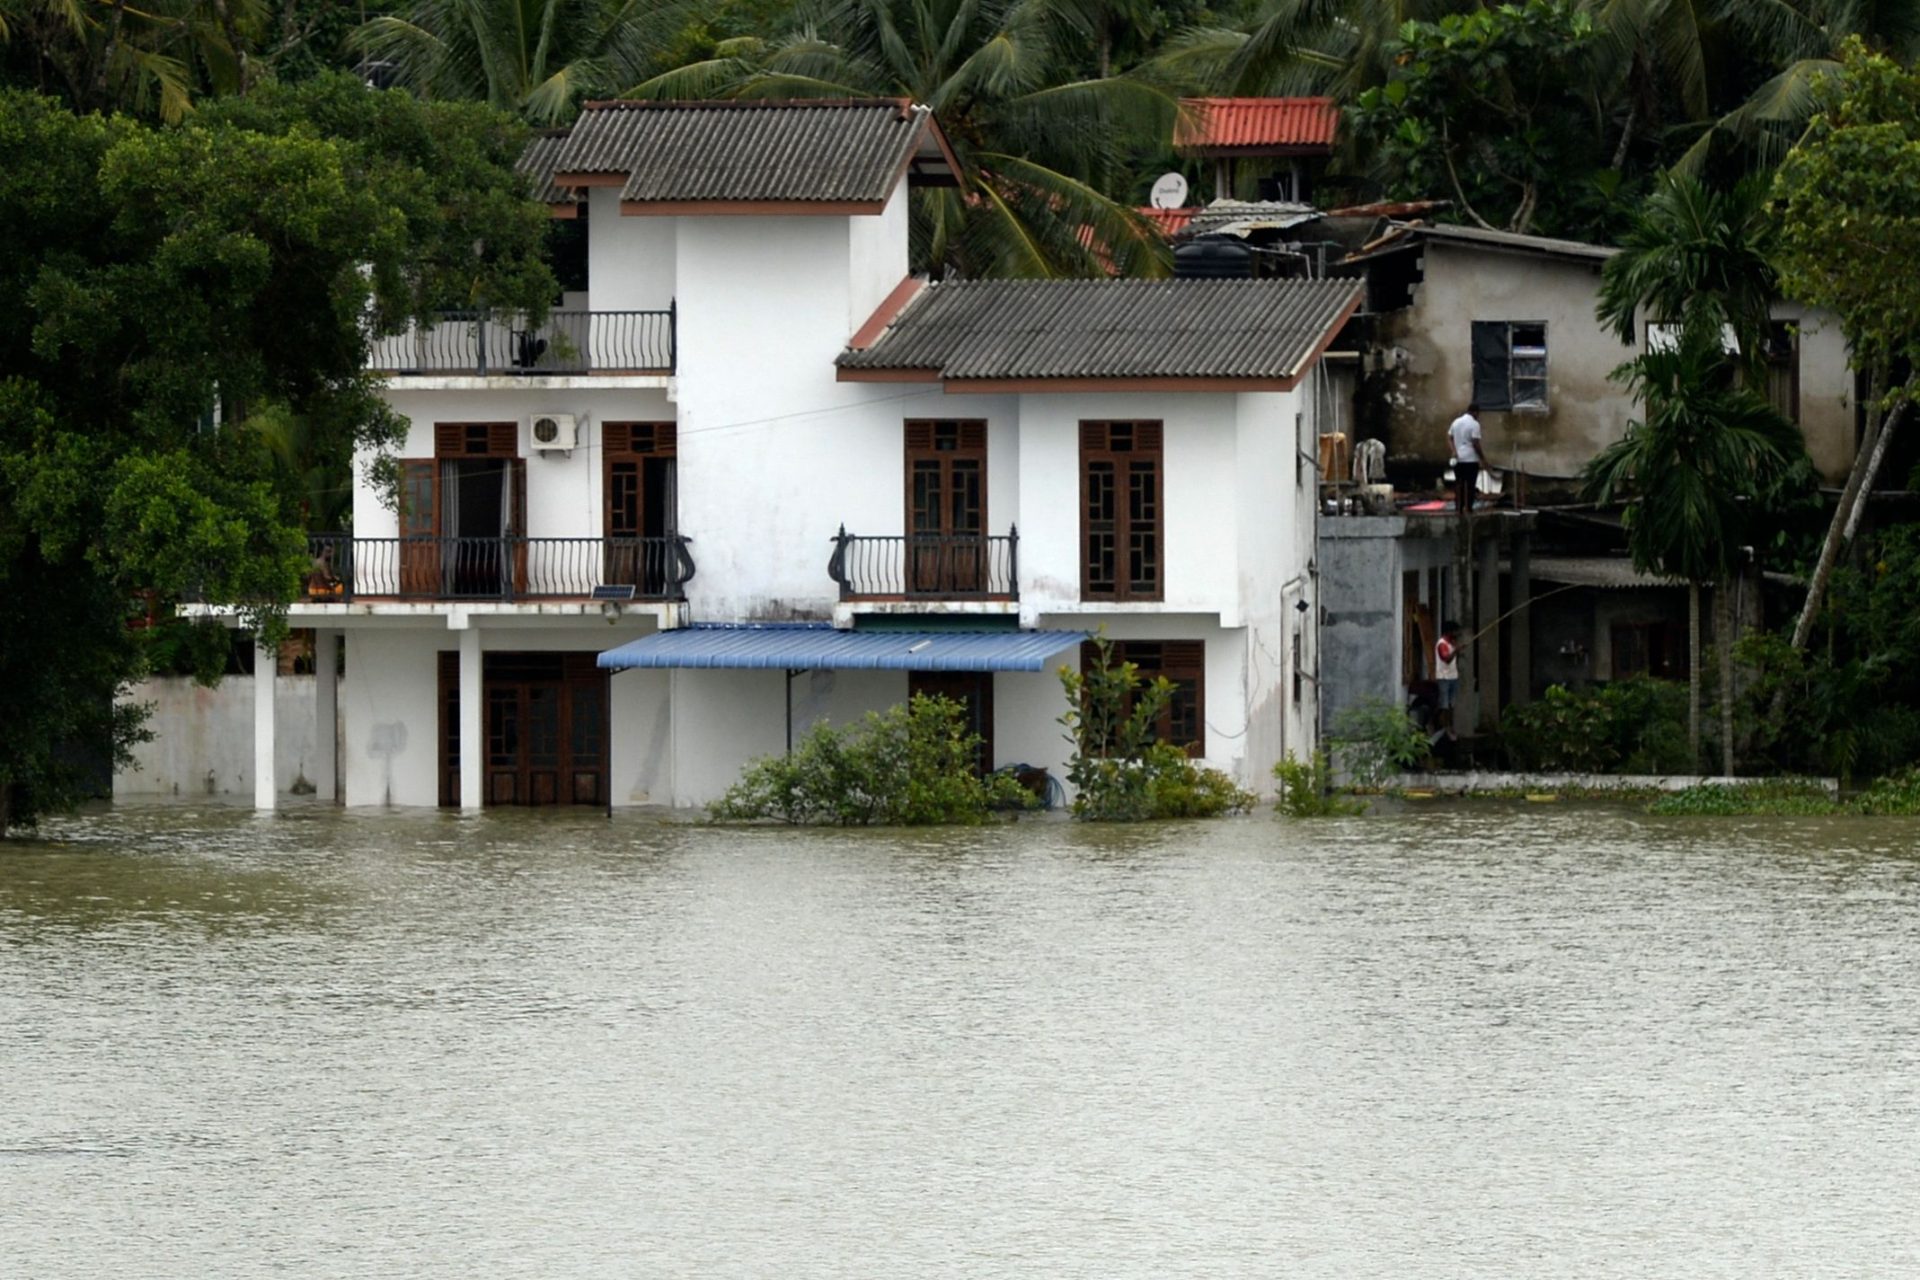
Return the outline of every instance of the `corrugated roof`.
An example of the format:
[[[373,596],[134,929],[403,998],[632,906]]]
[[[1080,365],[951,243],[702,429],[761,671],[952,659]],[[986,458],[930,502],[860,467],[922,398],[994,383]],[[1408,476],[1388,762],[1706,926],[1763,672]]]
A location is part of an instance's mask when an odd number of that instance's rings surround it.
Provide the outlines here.
[[[933,284],[897,317],[871,348],[844,352],[837,361],[845,369],[932,370],[946,379],[1213,378],[1292,380],[1307,370],[1333,330],[1359,305],[1363,286],[1350,278],[1321,280],[1160,280],[983,281]]]
[[[1218,234],[1229,234],[1244,238],[1252,232],[1267,230],[1286,230],[1320,220],[1325,214],[1310,204],[1280,201],[1216,201],[1194,211],[1181,238]]]
[[[1046,670],[1054,657],[1091,637],[1085,631],[869,631],[837,629],[827,624],[700,624],[653,634],[601,653],[596,661],[601,668],[616,670],[649,668],[746,669],[860,669],[981,672]]]
[[[1255,154],[1264,149],[1332,151],[1338,127],[1339,109],[1330,97],[1262,97],[1254,98],[1184,98],[1174,131],[1175,150],[1201,154],[1232,152]]]
[[[1574,257],[1603,261],[1617,254],[1619,250],[1614,247],[1462,225],[1436,224],[1408,228],[1412,233],[1428,239],[1560,256]]]
[[[918,152],[923,165],[946,176],[949,169],[929,108],[891,99],[697,102],[589,102],[553,161],[553,172],[566,175],[627,175],[622,201],[763,201],[882,202]]]
[[[1628,559],[1616,557],[1577,557],[1533,556],[1528,563],[1532,579],[1555,583],[1609,589],[1680,586],[1686,585],[1684,579],[1641,573]]]
[[[516,171],[529,175],[534,181],[534,198],[546,204],[573,204],[579,201],[579,192],[558,187],[552,181],[555,170],[554,163],[567,140],[567,131],[561,130],[536,135],[526,146],[515,164]]]

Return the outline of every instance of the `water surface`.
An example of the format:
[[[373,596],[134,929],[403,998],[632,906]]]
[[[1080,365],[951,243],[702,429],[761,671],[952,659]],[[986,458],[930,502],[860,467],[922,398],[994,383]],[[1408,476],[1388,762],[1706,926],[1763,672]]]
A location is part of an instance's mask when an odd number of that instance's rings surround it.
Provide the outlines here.
[[[363,814],[308,807],[265,818],[227,807],[124,807],[63,822],[0,851],[0,1252],[20,1276],[1000,1277],[1883,1275],[1920,1273],[1920,824],[1896,820],[1655,820],[1625,809],[1469,804],[1352,820],[1088,828],[1052,821],[938,834],[713,830],[631,816]]]

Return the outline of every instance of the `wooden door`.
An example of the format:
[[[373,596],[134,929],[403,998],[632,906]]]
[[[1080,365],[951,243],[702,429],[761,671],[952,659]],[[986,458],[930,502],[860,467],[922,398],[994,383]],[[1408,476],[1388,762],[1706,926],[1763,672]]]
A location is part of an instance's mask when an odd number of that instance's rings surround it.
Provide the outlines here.
[[[980,736],[981,742],[976,757],[976,771],[983,774],[991,769],[995,760],[993,720],[993,677],[991,673],[955,672],[910,672],[908,679],[909,698],[917,696],[943,696],[959,704],[965,709],[967,730]]]
[[[400,540],[396,589],[399,595],[433,597],[440,593],[440,559],[438,533],[440,522],[437,464],[434,459],[408,459],[401,462]],[[379,594],[379,583],[371,575],[355,583],[356,593]],[[357,561],[354,567],[356,575],[362,573],[362,567]]]
[[[982,421],[911,421],[906,424],[907,506],[906,591],[910,594],[957,595],[978,594],[985,589],[986,422]]]
[[[642,597],[666,596],[677,564],[665,541],[677,529],[677,513],[672,510],[678,431],[673,422],[656,423],[608,423],[603,425],[603,530],[606,544],[603,582],[634,585]]]

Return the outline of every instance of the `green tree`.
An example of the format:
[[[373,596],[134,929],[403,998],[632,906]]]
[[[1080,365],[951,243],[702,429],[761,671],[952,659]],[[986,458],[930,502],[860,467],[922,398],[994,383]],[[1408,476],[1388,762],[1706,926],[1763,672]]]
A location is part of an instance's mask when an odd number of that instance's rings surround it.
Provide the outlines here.
[[[391,65],[398,82],[432,99],[481,100],[539,125],[570,121],[583,98],[614,93],[657,70],[656,58],[679,33],[687,5],[649,0],[412,0],[401,11],[372,18],[349,42],[354,49]]]
[[[1135,177],[1124,162],[1137,139],[1169,137],[1176,105],[1169,94],[1143,75],[1080,76],[1075,65],[1094,37],[1087,8],[1042,0],[835,0],[812,27],[783,40],[742,39],[722,45],[714,58],[657,77],[635,90],[650,97],[903,97],[933,107],[965,172],[963,187],[922,192],[913,219],[918,270],[978,277],[1100,276],[1112,268],[1129,275],[1163,275],[1171,263],[1162,237],[1113,193],[1130,189]]]
[[[369,336],[475,295],[538,309],[554,287],[538,255],[547,219],[510,168],[522,141],[517,127],[481,106],[433,106],[336,76],[293,89],[268,86],[160,128],[123,116],[79,116],[47,98],[1,91],[0,98],[0,343],[9,356],[0,383],[0,596],[22,624],[0,652],[6,732],[0,734],[0,786],[9,823],[26,823],[73,798],[72,748],[123,749],[138,727],[111,705],[142,667],[124,626],[136,593],[242,602],[271,636],[305,569],[299,486],[275,460],[267,438],[292,419],[342,477],[353,448],[389,445],[398,425],[365,367]]]
[[[1795,298],[1838,314],[1854,367],[1866,381],[1868,417],[1850,474],[1834,511],[1791,642],[1796,649],[1807,646],[1841,551],[1856,533],[1876,476],[1916,393],[1913,371],[1920,368],[1920,280],[1903,267],[1920,253],[1920,74],[1856,41],[1844,52],[1844,70],[1817,89],[1821,109],[1778,171],[1773,192],[1780,221],[1779,263],[1783,286]]]
[[[1625,436],[1596,455],[1584,472],[1586,494],[1601,503],[1624,500],[1628,547],[1635,566],[1642,571],[1685,580],[1691,587],[1689,671],[1689,750],[1699,767],[1700,654],[1698,592],[1707,583],[1717,587],[1724,715],[1731,715],[1731,617],[1726,606],[1737,548],[1745,543],[1759,516],[1756,508],[1805,450],[1796,430],[1739,373],[1726,350],[1723,326],[1713,308],[1696,307],[1668,337],[1616,372],[1643,407],[1644,419],[1630,423]],[[1723,767],[1732,773],[1732,735],[1723,732]]]

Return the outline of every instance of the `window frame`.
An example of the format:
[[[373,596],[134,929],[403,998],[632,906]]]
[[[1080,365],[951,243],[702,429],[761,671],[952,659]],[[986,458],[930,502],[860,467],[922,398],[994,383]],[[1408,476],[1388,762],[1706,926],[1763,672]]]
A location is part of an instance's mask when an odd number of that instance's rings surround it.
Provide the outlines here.
[[[1155,741],[1171,741],[1193,758],[1205,758],[1207,728],[1205,694],[1206,645],[1202,640],[1135,640],[1110,641],[1110,660],[1113,665],[1134,662],[1143,684],[1162,674],[1176,685],[1176,694],[1154,726]],[[1190,741],[1178,742],[1173,737],[1173,719],[1185,695],[1190,695],[1194,736]],[[1091,641],[1083,642],[1081,654],[1082,671],[1098,662],[1098,647]]]
[[[1155,419],[1082,420],[1078,423],[1080,595],[1082,602],[1160,603],[1165,601],[1167,569],[1167,526],[1164,421]],[[1113,581],[1111,589],[1094,587],[1095,538],[1110,531],[1095,531],[1091,506],[1095,488],[1093,480],[1097,463],[1113,468]],[[1137,462],[1150,465],[1153,487],[1153,515],[1137,528],[1129,505],[1130,488],[1121,479],[1134,473]],[[1130,568],[1136,535],[1151,538],[1152,586],[1139,588]],[[1113,428],[1123,427],[1129,430],[1129,444],[1123,449],[1113,448]]]
[[[1469,352],[1472,398],[1486,411],[1542,416],[1551,412],[1551,337],[1547,320],[1472,320]],[[1499,329],[1501,357],[1497,366],[1487,360],[1483,337],[1490,329]],[[1539,344],[1518,345],[1516,330],[1539,330]],[[1538,361],[1538,373],[1516,374],[1516,365],[1521,361]],[[1519,390],[1523,384],[1530,388],[1537,385],[1537,395]],[[1491,389],[1501,388],[1496,396]]]

